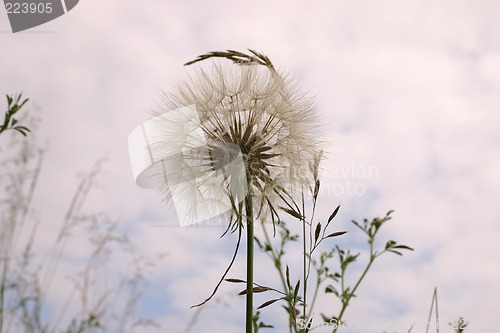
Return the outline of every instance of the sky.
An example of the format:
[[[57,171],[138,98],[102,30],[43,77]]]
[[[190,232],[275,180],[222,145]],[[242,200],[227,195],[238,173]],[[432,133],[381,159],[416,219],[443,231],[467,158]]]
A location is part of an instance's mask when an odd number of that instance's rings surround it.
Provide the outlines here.
[[[30,100],[28,111],[42,119],[35,140],[48,148],[33,205],[43,226],[38,231],[40,254],[54,238],[54,231],[61,222],[79,181],[78,175],[91,169],[98,159],[105,158],[96,188],[90,193],[84,209],[104,212],[127,234],[137,251],[148,258],[164,253],[148,274],[150,284],[138,309],[141,314],[155,319],[162,327],[144,329],[140,332],[184,332],[197,310],[188,309],[208,296],[230,259],[236,235],[219,239],[223,227],[178,228],[175,210],[163,203],[159,194],[135,186],[126,145],[128,134],[151,115],[161,102],[161,93],[170,90],[173,83],[186,76],[185,62],[209,51],[255,49],[268,55],[277,67],[294,75],[301,87],[316,99],[322,124],[317,136],[325,143],[326,159],[323,165],[323,189],[317,215],[324,220],[339,203],[342,207],[334,227],[350,232],[332,243],[362,251],[366,249],[363,238],[351,227],[350,220],[377,217],[394,208],[393,219],[386,225],[379,241],[394,239],[416,250],[401,257],[394,255],[383,256],[368,275],[344,317],[350,323],[370,322],[344,332],[403,332],[427,319],[434,286],[438,289],[441,331],[452,332],[447,323],[464,316],[474,332],[493,332],[497,326],[500,272],[500,130],[500,19],[500,2],[492,0],[466,1],[367,0],[351,1],[188,1],[180,2],[151,0],[146,2],[81,0],[73,10],[58,19],[26,31],[12,34],[6,12],[0,9],[0,94],[12,94],[22,91]],[[238,286],[225,284],[215,299],[200,312],[192,329],[198,332],[242,331],[244,323],[244,300],[237,296]],[[67,245],[61,272],[78,271],[88,243],[77,233]],[[49,300],[52,315],[62,308],[69,285],[65,273],[57,274]],[[115,253],[104,274],[108,283],[130,270],[130,263],[124,253]],[[267,258],[258,255],[256,263],[256,280],[279,283]],[[264,319],[284,328],[283,311],[276,305],[263,310]],[[244,278],[245,267],[242,250],[231,272],[231,277]],[[319,313],[340,306],[330,298],[320,298],[316,307]],[[300,252],[287,260],[300,274]],[[2,150],[9,150],[5,136],[0,139]],[[353,277],[360,273],[360,266],[353,267]],[[5,100],[0,100],[0,109],[6,109]]]

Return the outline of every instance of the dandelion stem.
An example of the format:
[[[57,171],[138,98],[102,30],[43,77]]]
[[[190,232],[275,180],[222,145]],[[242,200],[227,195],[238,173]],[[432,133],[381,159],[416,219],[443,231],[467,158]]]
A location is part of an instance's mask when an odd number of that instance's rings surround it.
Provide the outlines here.
[[[301,220],[302,224],[303,242],[303,277],[304,281],[303,294],[303,319],[307,322],[307,291],[308,273],[306,268],[307,266],[307,260],[308,256],[306,250],[306,231],[305,210],[305,206],[304,193],[302,190],[302,210],[301,214],[302,216]]]
[[[245,201],[247,224],[247,277],[246,310],[246,333],[252,333],[253,313],[253,265],[254,243],[254,234],[253,211],[253,202],[251,190],[251,182],[248,183],[249,189]]]

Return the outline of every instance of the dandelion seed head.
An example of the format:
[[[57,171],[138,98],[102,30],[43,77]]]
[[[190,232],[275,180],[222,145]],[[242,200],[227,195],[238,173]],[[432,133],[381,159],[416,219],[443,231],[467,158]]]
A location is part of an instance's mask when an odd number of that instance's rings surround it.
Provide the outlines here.
[[[160,135],[164,131],[165,139],[158,142],[160,149],[167,150],[176,145],[183,145],[183,152],[176,165],[166,166],[180,169],[179,174],[171,173],[169,177],[180,177],[184,183],[191,182],[191,186],[186,186],[185,191],[177,194],[192,200],[197,197],[196,192],[204,191],[215,184],[200,187],[201,183],[213,181],[208,178],[200,180],[199,174],[208,173],[219,173],[224,181],[224,185],[214,198],[225,195],[230,196],[233,206],[242,200],[248,191],[254,197],[255,207],[258,216],[267,214],[270,208],[279,206],[284,192],[296,199],[302,189],[310,184],[312,177],[309,165],[319,153],[317,109],[313,100],[298,89],[297,82],[288,76],[258,65],[234,66],[224,66],[214,62],[208,70],[196,66],[187,79],[177,83],[172,91],[164,94],[162,103],[156,112],[158,117],[177,109],[190,106],[196,113],[196,122],[188,123],[179,122],[177,129],[173,131],[172,123],[168,126],[160,126]],[[206,141],[206,145],[200,149],[200,143],[176,133],[188,133],[197,129],[201,131]],[[169,200],[168,181],[159,177],[157,181],[164,194],[164,199]],[[237,163],[229,164],[240,156],[243,168],[239,167]]]

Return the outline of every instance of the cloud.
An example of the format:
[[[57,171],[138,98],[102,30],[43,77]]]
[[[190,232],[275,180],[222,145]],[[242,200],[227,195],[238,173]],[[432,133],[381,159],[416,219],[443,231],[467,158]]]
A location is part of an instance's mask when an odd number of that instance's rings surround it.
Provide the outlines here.
[[[65,211],[78,180],[74,173],[88,170],[99,157],[108,155],[99,187],[89,198],[88,206],[121,218],[133,241],[147,252],[172,252],[153,281],[154,288],[161,288],[178,312],[210,292],[232,249],[232,241],[218,239],[218,232],[152,228],[151,223],[177,224],[174,210],[164,206],[156,193],[139,189],[134,185],[127,154],[127,133],[144,121],[159,100],[160,90],[169,90],[169,83],[184,75],[183,63],[206,51],[230,48],[244,50],[247,46],[267,53],[278,67],[291,69],[316,98],[326,123],[322,131],[329,153],[325,169],[376,166],[377,176],[363,178],[350,175],[325,178],[325,186],[352,183],[364,185],[364,195],[341,194],[325,191],[317,216],[327,216],[338,203],[342,203],[341,228],[351,219],[381,215],[391,208],[397,210],[384,235],[415,247],[416,252],[403,258],[385,258],[368,278],[349,314],[358,318],[377,316],[385,321],[401,317],[404,322],[426,318],[433,286],[438,286],[444,317],[451,321],[463,314],[479,332],[491,330],[495,320],[495,298],[500,273],[494,265],[500,213],[496,201],[499,196],[499,124],[500,44],[496,31],[500,29],[496,14],[499,5],[493,1],[424,3],[388,1],[290,3],[256,1],[243,6],[233,1],[168,3],[153,1],[140,6],[132,2],[93,3],[85,0],[70,13],[31,32],[0,35],[3,51],[0,55],[0,93],[22,91],[42,108],[41,138],[48,138],[49,147],[35,202],[50,226],[40,231],[45,239]],[[223,305],[199,319],[210,323],[229,320]],[[242,311],[234,311],[231,329],[241,327]],[[169,311],[159,318],[166,323],[176,320]],[[8,30],[7,16],[0,16],[0,29]],[[244,274],[241,259],[236,273]],[[475,301],[482,303],[480,307],[469,307]]]

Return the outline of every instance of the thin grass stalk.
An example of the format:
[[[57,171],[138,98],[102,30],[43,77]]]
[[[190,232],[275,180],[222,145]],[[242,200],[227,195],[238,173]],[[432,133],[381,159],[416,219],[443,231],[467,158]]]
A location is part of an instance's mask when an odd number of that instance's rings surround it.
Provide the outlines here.
[[[439,333],[439,317],[438,312],[437,293],[437,287],[435,287],[431,303],[431,305],[428,317],[426,328],[426,333],[430,332],[429,331],[430,322],[433,310],[434,304],[436,305],[435,313],[436,315],[436,332]]]
[[[7,264],[5,263],[6,264],[2,265],[3,268],[1,280],[2,282],[0,286],[0,333],[3,333],[3,314],[5,310],[4,307],[4,297],[5,283],[7,271]],[[0,258],[0,260],[9,260],[6,258]]]
[[[302,190],[302,216],[301,220],[302,224],[303,242],[303,278],[304,282],[303,293],[303,319],[307,322],[307,286],[308,278],[307,265],[308,255],[306,251],[306,232],[305,209],[305,205],[304,194]],[[309,255],[309,262],[310,260],[310,254]]]

